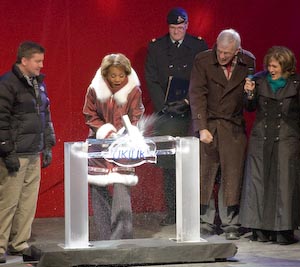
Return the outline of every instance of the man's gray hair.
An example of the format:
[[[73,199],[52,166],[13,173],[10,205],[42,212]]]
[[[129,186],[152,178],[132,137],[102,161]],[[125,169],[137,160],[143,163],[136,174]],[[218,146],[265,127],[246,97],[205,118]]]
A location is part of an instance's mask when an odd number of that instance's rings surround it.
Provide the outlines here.
[[[233,29],[226,29],[222,31],[221,31],[218,36],[217,39],[217,43],[221,43],[227,45],[233,42],[235,42],[236,46],[236,50],[237,49],[241,47],[241,39],[239,33]]]

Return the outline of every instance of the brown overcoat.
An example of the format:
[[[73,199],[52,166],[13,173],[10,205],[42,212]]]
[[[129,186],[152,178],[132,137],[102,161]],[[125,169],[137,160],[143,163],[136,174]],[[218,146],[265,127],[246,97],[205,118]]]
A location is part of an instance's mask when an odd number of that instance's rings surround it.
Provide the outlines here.
[[[255,69],[255,58],[249,51],[241,50],[238,54],[237,59],[237,63],[234,68],[230,80],[226,79],[223,68],[218,63],[215,49],[199,53],[195,59],[190,81],[189,94],[194,129],[197,133],[201,130],[206,129],[210,131],[214,138],[212,144],[205,144],[201,142],[200,147],[201,152],[200,161],[201,170],[200,173],[200,184],[201,204],[207,205],[212,197],[215,181],[219,168],[221,171],[221,182],[223,185],[225,206],[231,206],[239,204],[243,172],[246,144],[245,125],[243,115],[243,97],[245,77],[247,76],[251,68]]]

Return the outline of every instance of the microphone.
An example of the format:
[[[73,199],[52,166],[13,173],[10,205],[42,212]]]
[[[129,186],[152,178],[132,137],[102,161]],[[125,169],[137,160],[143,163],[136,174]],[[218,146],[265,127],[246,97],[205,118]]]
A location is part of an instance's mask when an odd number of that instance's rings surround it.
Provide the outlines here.
[[[254,76],[254,68],[252,67],[248,67],[247,78],[248,78],[252,80]]]
[[[252,80],[254,76],[254,68],[252,67],[248,67],[247,78],[250,78],[248,79]],[[252,98],[254,95],[253,91],[247,91],[247,94],[248,98]]]

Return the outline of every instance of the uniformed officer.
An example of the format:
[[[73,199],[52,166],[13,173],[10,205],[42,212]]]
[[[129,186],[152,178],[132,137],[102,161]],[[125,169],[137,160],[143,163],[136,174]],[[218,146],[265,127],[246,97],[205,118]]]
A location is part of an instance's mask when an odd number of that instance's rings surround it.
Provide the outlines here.
[[[189,135],[190,121],[191,123],[189,103],[187,93],[194,57],[200,52],[209,49],[206,43],[201,37],[195,37],[186,33],[188,26],[188,17],[187,12],[182,8],[178,7],[170,10],[167,16],[167,21],[169,28],[168,34],[153,40],[149,43],[145,69],[145,75],[147,86],[153,105],[155,112],[160,115],[160,119],[155,131],[157,135],[186,136]],[[176,184],[175,171],[175,160],[174,156],[164,156],[159,159],[158,164],[163,168],[164,178],[164,187],[167,210],[167,215],[161,224],[166,225],[175,224],[175,188]],[[169,95],[171,100],[167,100]]]

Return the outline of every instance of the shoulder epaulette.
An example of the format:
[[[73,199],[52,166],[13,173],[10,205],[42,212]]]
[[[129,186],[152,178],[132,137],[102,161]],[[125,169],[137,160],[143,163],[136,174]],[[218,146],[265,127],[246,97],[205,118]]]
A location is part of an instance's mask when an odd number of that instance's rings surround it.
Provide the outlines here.
[[[192,39],[198,40],[202,40],[204,39],[200,36],[189,35]]]
[[[153,38],[151,41],[152,43],[155,42],[162,40],[166,38],[167,38],[166,34],[165,36],[161,36],[157,38]]]

